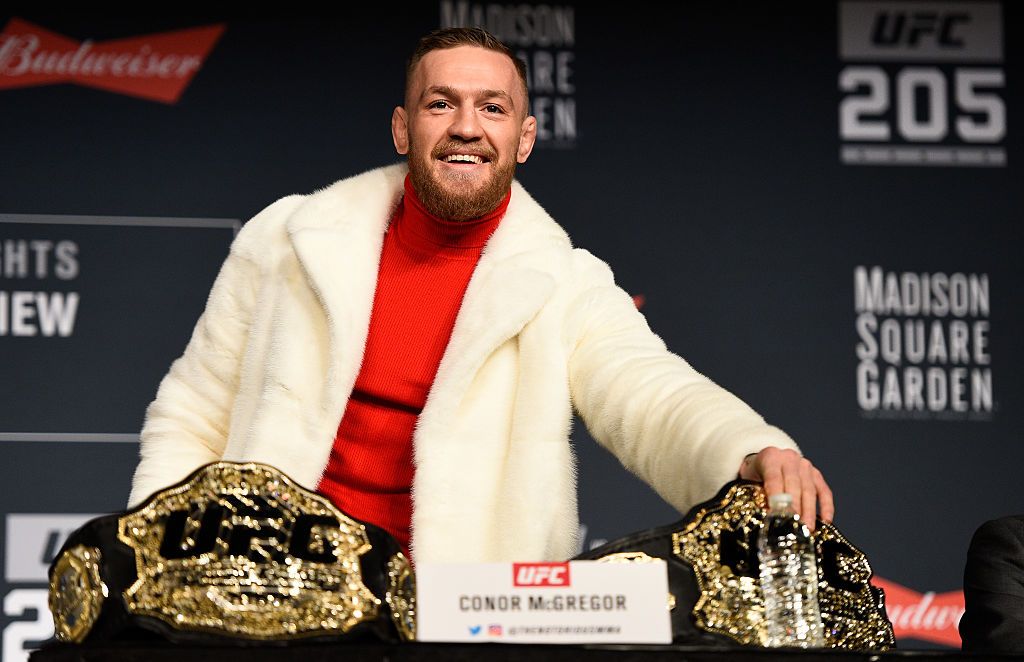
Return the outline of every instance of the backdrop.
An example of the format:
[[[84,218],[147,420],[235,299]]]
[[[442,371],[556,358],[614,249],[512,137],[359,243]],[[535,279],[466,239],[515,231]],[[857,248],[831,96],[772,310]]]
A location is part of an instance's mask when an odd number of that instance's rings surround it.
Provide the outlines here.
[[[867,553],[888,596],[901,647],[957,646],[964,556],[972,532],[985,519],[1023,510],[1016,488],[1023,465],[1021,343],[1011,340],[1022,321],[1020,142],[1020,6],[1015,3],[898,2],[690,3],[672,9],[630,2],[599,12],[589,5],[444,2],[401,6],[370,2],[335,19],[255,20],[216,15],[139,18],[21,13],[0,19],[0,447],[3,662],[18,660],[53,631],[46,608],[45,569],[66,533],[91,516],[124,508],[144,410],[171,361],[181,353],[239,224],[276,199],[395,161],[389,131],[390,111],[401,102],[405,59],[419,36],[438,26],[483,24],[521,52],[528,62],[540,145],[517,176],[576,241],[607,261],[669,347],[791,434],[823,471],[836,493],[838,526]],[[574,429],[586,546],[680,517],[589,438],[581,424]]]

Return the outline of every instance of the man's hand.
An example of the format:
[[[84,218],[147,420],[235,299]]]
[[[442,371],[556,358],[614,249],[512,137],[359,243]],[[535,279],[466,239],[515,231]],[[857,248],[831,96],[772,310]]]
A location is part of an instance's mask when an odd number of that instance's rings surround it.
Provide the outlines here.
[[[792,495],[795,509],[812,532],[815,527],[816,506],[820,504],[820,519],[831,524],[834,514],[833,494],[819,470],[808,460],[792,450],[773,447],[766,447],[758,453],[749,455],[742,461],[738,477],[748,480],[763,481],[766,496],[784,492]]]

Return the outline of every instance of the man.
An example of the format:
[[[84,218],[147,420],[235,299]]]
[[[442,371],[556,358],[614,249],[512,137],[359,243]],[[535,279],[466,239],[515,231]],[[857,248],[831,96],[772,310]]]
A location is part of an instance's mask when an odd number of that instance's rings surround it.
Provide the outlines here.
[[[965,603],[965,612],[959,624],[963,650],[975,653],[1024,653],[1024,515],[1002,517],[988,521],[979,527],[972,538],[968,551],[963,584]]]
[[[565,559],[575,553],[577,524],[574,464],[568,438],[574,406],[596,439],[683,512],[737,476],[765,481],[768,492],[791,491],[812,524],[817,501],[824,519],[832,517],[831,495],[819,472],[800,456],[790,438],[665,349],[603,262],[572,246],[565,233],[512,177],[516,165],[529,159],[536,136],[536,119],[528,115],[525,69],[504,45],[482,30],[451,28],[422,39],[409,64],[404,105],[393,110],[393,144],[409,165],[376,169],[310,195],[284,197],[247,223],[231,249],[188,347],[164,380],[147,415],[131,500],[133,504],[206,462],[221,459],[263,461],[329,496],[342,510],[390,530],[421,561]]]

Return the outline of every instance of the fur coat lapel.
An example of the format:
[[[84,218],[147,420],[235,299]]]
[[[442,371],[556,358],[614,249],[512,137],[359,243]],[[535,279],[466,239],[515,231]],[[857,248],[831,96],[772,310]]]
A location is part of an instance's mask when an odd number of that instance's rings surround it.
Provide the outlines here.
[[[327,413],[338,412],[339,420],[361,364],[370,317],[384,232],[400,198],[402,177],[380,168],[359,178],[346,179],[312,195],[287,221],[287,231],[305,276],[326,314],[330,349],[322,406]],[[396,181],[399,195],[393,195]]]
[[[340,417],[358,374],[368,329],[384,233],[402,194],[406,168],[404,164],[379,169],[357,178],[343,180],[313,195],[287,221],[287,231],[303,270],[326,315],[330,341],[328,379],[321,404],[327,414],[334,412]],[[424,430],[444,430],[475,374],[492,351],[517,334],[540,310],[555,288],[552,257],[570,245],[568,236],[515,181],[508,210],[483,252],[469,284],[453,332],[420,420],[416,437],[417,455],[433,440]]]

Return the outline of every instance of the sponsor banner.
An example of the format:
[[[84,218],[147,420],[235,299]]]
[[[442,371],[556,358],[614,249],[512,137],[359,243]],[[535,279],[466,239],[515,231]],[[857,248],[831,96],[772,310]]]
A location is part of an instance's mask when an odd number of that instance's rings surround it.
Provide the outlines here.
[[[239,224],[230,219],[135,218],[0,214],[0,349],[5,357],[4,379],[0,381],[0,396],[6,405],[0,413],[0,442],[135,442],[144,410],[172,359],[181,353]]]
[[[628,564],[603,563],[594,561],[573,561],[556,563],[417,564],[417,638],[424,641],[529,643],[671,643],[671,629],[667,604],[668,589],[666,564],[662,561]]]
[[[996,2],[961,3],[937,2],[844,2],[839,4],[839,57],[843,64],[837,80],[842,97],[839,108],[840,160],[844,164],[945,167],[1002,167],[1007,165],[1005,138],[1007,133],[1006,80],[1003,63],[1002,6]]]
[[[7,583],[46,583],[48,568],[63,543],[71,533],[99,514],[8,514],[6,520],[6,541],[5,576]]]
[[[530,93],[530,111],[537,119],[537,147],[574,148],[577,142],[577,106],[575,93],[576,39],[575,7],[566,5],[511,3],[474,3],[462,0],[441,0],[440,5],[440,27],[483,27],[507,44],[527,65],[527,80]]]
[[[889,580],[874,576],[871,583],[885,590],[886,611],[893,626],[897,639],[915,639],[957,648],[962,645],[958,629],[959,622],[965,611],[963,592],[959,590],[940,593],[929,591],[920,593]]]
[[[6,514],[3,540],[5,545],[4,578],[8,589],[3,598],[2,662],[21,662],[28,659],[29,652],[53,636],[53,623],[48,606],[48,568],[69,534],[97,515],[89,514]]]
[[[839,5],[839,51],[843,60],[912,61],[997,62],[1002,60],[1003,42],[1001,7],[999,2],[846,2]]]
[[[2,542],[2,662],[26,661],[29,652],[54,635],[48,607],[47,569],[68,534],[96,515],[61,513],[78,505],[85,509],[118,508],[127,492],[125,465],[134,465],[136,448],[118,442],[135,442],[144,411],[173,358],[180,355],[240,223],[231,219],[208,219],[0,214],[0,352],[4,357],[4,372],[0,384],[0,440],[8,469],[1,477],[12,487],[10,509],[23,511],[5,515]],[[60,442],[106,442],[94,451],[82,452],[79,445]],[[57,514],[23,514],[28,509],[49,510]],[[37,469],[26,476],[25,466]]]
[[[897,272],[878,266],[857,266],[854,270],[854,296],[855,324],[858,340],[854,350],[857,358],[856,381],[857,402],[862,416],[873,418],[992,421],[995,404],[992,376],[992,357],[989,345],[991,300],[989,276],[985,273]]]
[[[61,35],[21,19],[15,18],[9,21],[0,35],[0,90],[60,83],[71,83],[169,104],[176,103],[224,32],[226,25],[220,24],[149,35],[96,42],[91,39],[80,41]]]

